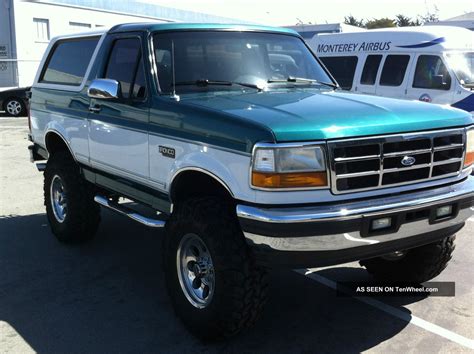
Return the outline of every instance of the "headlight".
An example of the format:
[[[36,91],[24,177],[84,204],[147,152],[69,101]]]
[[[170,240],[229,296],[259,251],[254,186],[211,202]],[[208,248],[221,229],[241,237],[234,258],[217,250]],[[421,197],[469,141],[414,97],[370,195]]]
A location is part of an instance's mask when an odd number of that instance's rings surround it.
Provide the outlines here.
[[[310,146],[280,147],[266,147],[268,146],[256,147],[254,153],[251,180],[253,186],[260,188],[303,188],[326,187],[328,183],[324,153],[322,146]]]
[[[467,139],[466,144],[466,151],[464,163],[464,167],[468,167],[474,163],[474,128],[470,128],[472,129],[467,130],[466,139]]]

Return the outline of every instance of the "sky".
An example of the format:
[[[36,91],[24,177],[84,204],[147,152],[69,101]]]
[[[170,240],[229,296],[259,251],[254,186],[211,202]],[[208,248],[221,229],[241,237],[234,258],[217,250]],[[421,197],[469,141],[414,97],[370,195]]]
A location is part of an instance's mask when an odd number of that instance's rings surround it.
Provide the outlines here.
[[[474,11],[474,0],[378,0],[324,0],[206,0],[140,0],[143,2],[152,3],[164,6],[207,13],[221,16],[240,19],[246,21],[270,25],[294,25],[299,22],[320,24],[329,23],[343,22],[345,16],[352,15],[358,18],[368,19],[386,17],[392,18],[401,13],[410,17],[414,17],[438,10],[438,15],[441,20],[453,17]]]

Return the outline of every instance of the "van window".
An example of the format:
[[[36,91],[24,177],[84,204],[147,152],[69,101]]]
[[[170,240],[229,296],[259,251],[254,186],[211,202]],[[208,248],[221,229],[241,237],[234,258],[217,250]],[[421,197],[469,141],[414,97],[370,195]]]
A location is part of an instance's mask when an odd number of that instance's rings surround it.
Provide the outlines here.
[[[343,56],[339,57],[320,57],[320,58],[341,87],[342,89],[349,90],[352,88],[353,80],[358,60],[357,56]]]
[[[387,86],[400,86],[403,82],[407,67],[410,57],[409,55],[387,55],[382,71],[380,81],[380,85]]]
[[[456,52],[447,54],[446,58],[449,65],[452,70],[461,84],[462,85],[467,88],[472,88],[474,85],[474,52]]]
[[[414,77],[413,86],[415,88],[435,89],[442,90],[449,90],[451,86],[451,78],[445,65],[440,57],[435,55],[420,55],[418,58]]]
[[[145,85],[143,64],[140,41],[138,38],[125,38],[116,40],[113,45],[106,68],[104,78],[115,80],[121,84],[122,97],[126,99],[133,96],[136,98],[145,98]]]
[[[377,74],[382,57],[382,55],[368,55],[365,62],[362,74],[360,83],[366,85],[374,85],[375,83]]]
[[[88,37],[77,39],[61,40],[56,43],[50,53],[39,80],[42,83],[49,83],[76,86],[80,86],[84,78],[86,71],[98,42],[100,37]]]

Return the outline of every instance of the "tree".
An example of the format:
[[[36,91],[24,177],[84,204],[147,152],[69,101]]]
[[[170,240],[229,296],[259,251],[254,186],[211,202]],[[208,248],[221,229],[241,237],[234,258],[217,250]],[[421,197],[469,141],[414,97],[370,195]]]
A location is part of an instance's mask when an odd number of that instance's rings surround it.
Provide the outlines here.
[[[419,26],[423,25],[423,23],[420,19],[419,16],[414,20],[412,25],[415,26]]]
[[[397,15],[395,20],[397,28],[398,27],[402,27],[413,26],[415,25],[411,18],[402,14],[399,14]]]
[[[428,9],[425,15],[418,16],[418,18],[417,20],[422,24],[430,22],[438,22],[439,20],[439,10],[437,6],[435,5],[434,5],[432,10]]]
[[[422,16],[418,16],[417,22],[418,21],[422,24],[430,22],[438,22],[439,20],[438,14],[436,12],[434,13],[429,13],[429,12]]]
[[[392,27],[396,27],[396,24],[394,20],[387,18],[383,18],[379,19],[373,19],[367,22],[366,23],[366,28],[368,29],[383,28]]]
[[[401,14],[396,15],[394,19],[386,18],[374,19],[370,20],[358,19],[352,15],[346,16],[344,18],[344,23],[350,25],[370,29],[380,28],[395,27],[420,26],[428,22],[435,22],[439,21],[438,13],[439,9],[435,6],[433,11],[428,10],[425,15],[419,15],[413,19],[405,15]]]
[[[351,15],[344,17],[344,22],[345,24],[360,27],[365,27],[364,20],[359,20],[353,16]]]

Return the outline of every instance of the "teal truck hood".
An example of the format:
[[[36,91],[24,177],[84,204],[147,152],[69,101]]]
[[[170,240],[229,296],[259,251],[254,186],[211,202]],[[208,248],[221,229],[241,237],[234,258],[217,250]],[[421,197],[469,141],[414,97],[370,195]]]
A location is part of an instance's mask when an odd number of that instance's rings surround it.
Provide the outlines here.
[[[272,130],[278,142],[291,141],[305,141],[397,133],[464,126],[474,123],[471,115],[463,111],[449,107],[414,101],[399,100],[340,92],[306,88],[302,89],[294,88],[251,93],[235,93],[219,94],[215,93],[183,95],[181,104],[213,110],[222,112],[237,119],[242,119],[242,124],[249,120],[257,122],[266,126]]]

